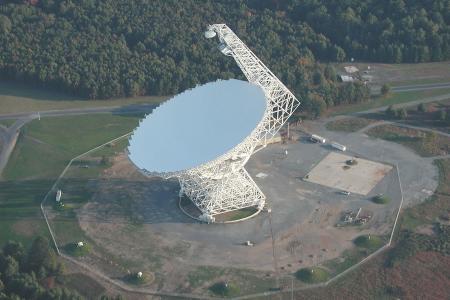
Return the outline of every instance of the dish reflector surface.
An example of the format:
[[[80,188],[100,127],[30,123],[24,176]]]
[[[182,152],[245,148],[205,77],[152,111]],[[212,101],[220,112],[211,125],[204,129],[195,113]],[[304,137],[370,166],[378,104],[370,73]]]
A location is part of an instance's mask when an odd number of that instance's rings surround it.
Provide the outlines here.
[[[266,100],[263,90],[258,86],[246,81],[233,79],[211,82],[179,94],[165,102],[144,118],[133,132],[128,149],[130,158],[137,167],[152,172],[161,173],[182,171],[196,167],[215,159],[231,150],[246,139],[257,126],[263,118],[266,108]]]

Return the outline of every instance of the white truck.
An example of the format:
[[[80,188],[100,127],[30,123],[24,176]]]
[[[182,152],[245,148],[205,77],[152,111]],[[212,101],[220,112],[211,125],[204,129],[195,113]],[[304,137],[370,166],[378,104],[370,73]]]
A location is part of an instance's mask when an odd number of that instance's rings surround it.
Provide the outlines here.
[[[310,138],[311,141],[316,143],[320,143],[324,144],[326,141],[326,139],[320,136],[313,134],[312,134]]]
[[[331,146],[334,148],[344,152],[347,149],[346,146],[335,142],[333,142],[332,141]]]

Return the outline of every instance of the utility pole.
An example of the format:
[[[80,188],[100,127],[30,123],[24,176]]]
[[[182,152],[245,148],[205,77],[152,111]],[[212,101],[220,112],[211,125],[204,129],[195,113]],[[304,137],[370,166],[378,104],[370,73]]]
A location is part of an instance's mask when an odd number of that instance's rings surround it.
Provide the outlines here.
[[[272,217],[271,213],[272,211],[270,207],[268,210],[269,222],[272,242],[272,246],[273,262],[275,274],[276,283],[276,286],[277,290],[280,286],[279,285],[279,273],[276,259],[275,246],[275,241],[272,224]]]

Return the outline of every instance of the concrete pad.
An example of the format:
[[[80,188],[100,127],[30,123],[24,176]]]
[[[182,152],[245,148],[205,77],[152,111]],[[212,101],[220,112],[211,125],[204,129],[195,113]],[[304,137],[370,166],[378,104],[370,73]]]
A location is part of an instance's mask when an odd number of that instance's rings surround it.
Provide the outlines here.
[[[347,191],[363,195],[367,195],[384,177],[392,168],[391,166],[375,162],[360,158],[357,159],[358,164],[346,167],[346,161],[351,160],[353,157],[339,153],[331,152],[310,172],[307,181],[333,188]]]

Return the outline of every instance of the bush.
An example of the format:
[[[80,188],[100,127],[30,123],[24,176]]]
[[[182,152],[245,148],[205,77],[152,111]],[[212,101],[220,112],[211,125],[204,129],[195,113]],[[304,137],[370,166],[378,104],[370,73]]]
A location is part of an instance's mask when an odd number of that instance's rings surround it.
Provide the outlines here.
[[[383,86],[381,88],[381,95],[385,97],[386,96],[389,94],[390,90],[390,86],[387,84],[383,84]]]
[[[427,112],[427,108],[425,104],[424,103],[420,103],[417,108],[418,111],[423,113]]]
[[[397,112],[397,117],[403,120],[404,118],[405,120],[408,116],[407,110],[403,108],[401,110],[400,108]]]
[[[223,282],[219,282],[214,284],[208,289],[212,292],[217,295],[224,297],[231,297],[236,296],[239,292],[239,288],[235,285],[232,283]]]
[[[358,237],[354,240],[354,244],[359,247],[371,250],[375,250],[381,247],[383,243],[382,239],[378,236],[374,235],[363,235]]]
[[[372,202],[379,204],[386,204],[390,202],[390,199],[387,197],[383,195],[377,195],[372,198]]]
[[[313,267],[315,268],[303,268],[299,270],[295,273],[296,278],[306,283],[318,283],[327,281],[329,277],[329,272],[324,269],[317,267]]]
[[[78,243],[76,242],[72,243],[67,244],[65,247],[64,246],[66,252],[71,255],[76,257],[80,257],[85,256],[90,253],[91,249],[90,245],[88,243],[84,242],[83,241],[83,246],[78,246]]]
[[[141,276],[137,275],[139,274],[139,272],[135,272],[126,276],[125,281],[131,284],[137,285],[141,285],[150,283],[153,281],[154,277],[152,273],[147,273],[145,272],[141,274]]]
[[[351,166],[353,165],[357,165],[358,163],[359,162],[355,159],[351,159],[349,160],[348,161],[347,159],[346,164]]]

